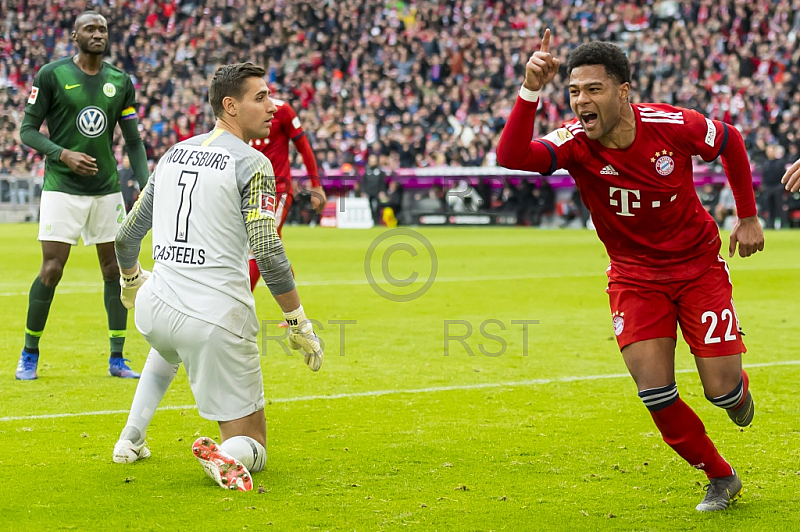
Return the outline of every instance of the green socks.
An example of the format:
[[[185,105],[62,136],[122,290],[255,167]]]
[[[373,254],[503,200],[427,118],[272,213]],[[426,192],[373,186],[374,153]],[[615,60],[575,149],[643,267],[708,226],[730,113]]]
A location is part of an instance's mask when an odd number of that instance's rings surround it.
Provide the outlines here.
[[[28,311],[25,334],[25,350],[29,352],[38,352],[39,342],[45,327],[51,305],[54,296],[55,288],[47,287],[37,275],[30,290]],[[120,301],[120,293],[121,289],[118,281],[104,281],[104,301],[108,319],[110,350],[117,353],[122,353],[124,344],[127,326],[127,311]]]
[[[118,280],[113,281],[104,281],[104,302],[108,317],[108,323],[110,346],[111,352],[122,353],[124,344],[127,326],[127,315],[128,311],[122,304],[120,300],[121,288]]]
[[[37,276],[32,285],[29,295],[29,304],[26,324],[25,337],[25,350],[31,352],[38,352],[39,341],[43,333],[48,316],[51,304],[54,296],[55,288],[49,287],[42,283],[41,279]]]

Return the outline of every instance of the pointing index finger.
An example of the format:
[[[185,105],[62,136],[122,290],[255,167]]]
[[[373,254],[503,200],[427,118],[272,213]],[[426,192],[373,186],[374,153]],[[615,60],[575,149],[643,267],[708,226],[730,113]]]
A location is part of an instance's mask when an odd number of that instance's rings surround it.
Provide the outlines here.
[[[540,47],[540,51],[545,52],[549,52],[550,38],[551,34],[549,29],[548,27],[545,31]]]

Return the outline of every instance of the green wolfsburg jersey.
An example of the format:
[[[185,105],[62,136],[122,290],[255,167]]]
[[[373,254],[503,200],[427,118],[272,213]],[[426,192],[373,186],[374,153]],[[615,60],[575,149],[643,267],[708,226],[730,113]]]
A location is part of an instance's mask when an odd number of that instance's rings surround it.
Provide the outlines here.
[[[77,195],[103,195],[120,191],[116,160],[112,151],[112,142],[115,125],[121,119],[135,116],[135,92],[130,76],[104,61],[97,75],[88,75],[79,68],[70,57],[44,65],[36,75],[25,113],[47,121],[50,140],[61,147],[74,151],[85,153],[95,158],[98,169],[96,176],[86,177],[78,176],[64,163],[51,157],[47,157],[43,190],[56,191]]]

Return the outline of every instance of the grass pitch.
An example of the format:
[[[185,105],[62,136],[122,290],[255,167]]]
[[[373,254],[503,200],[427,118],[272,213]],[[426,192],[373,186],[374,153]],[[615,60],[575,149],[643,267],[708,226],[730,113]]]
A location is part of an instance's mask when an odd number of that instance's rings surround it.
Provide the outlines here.
[[[355,231],[286,227],[284,238],[308,316],[321,322],[326,358],[320,373],[309,372],[298,355],[286,356],[279,342],[265,337],[262,347],[269,443],[267,469],[253,478],[259,489],[247,494],[223,491],[204,475],[189,449],[197,435],[218,436],[217,424],[200,419],[182,369],[147,434],[152,458],[132,465],[112,464],[111,451],[126,418],[136,383],[107,376],[107,341],[100,275],[94,248],[74,247],[42,340],[38,382],[16,382],[12,376],[22,343],[28,290],[41,262],[36,225],[5,225],[0,240],[0,428],[2,489],[0,530],[183,530],[210,528],[225,530],[664,530],[797,530],[800,495],[800,417],[795,394],[800,375],[797,232],[768,232],[766,251],[748,259],[730,259],[737,308],[750,352],[745,357],[757,409],[753,426],[741,430],[705,400],[686,344],[679,340],[677,362],[680,394],[704,419],[710,436],[744,479],[744,496],[727,512],[700,515],[693,507],[703,496],[704,475],[685,464],[661,440],[626,371],[614,341],[605,288],[606,253],[593,232],[454,228],[420,229],[436,256],[410,235],[397,235],[375,244],[371,259],[364,256],[385,229]],[[140,370],[148,349],[131,319],[126,354]],[[260,319],[277,321],[281,313],[263,285],[256,292]],[[429,291],[408,302],[394,301],[422,287],[435,272]],[[381,297],[366,280],[370,275],[389,296]],[[521,320],[538,320],[524,336]],[[281,330],[268,324],[264,334],[275,337]]]

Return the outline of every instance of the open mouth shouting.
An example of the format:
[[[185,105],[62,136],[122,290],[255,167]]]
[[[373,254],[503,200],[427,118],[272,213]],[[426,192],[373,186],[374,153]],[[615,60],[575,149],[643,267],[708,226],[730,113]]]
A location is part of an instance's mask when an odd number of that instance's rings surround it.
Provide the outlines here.
[[[593,112],[581,112],[579,115],[580,120],[585,129],[591,129],[597,124],[598,120],[598,114]]]

